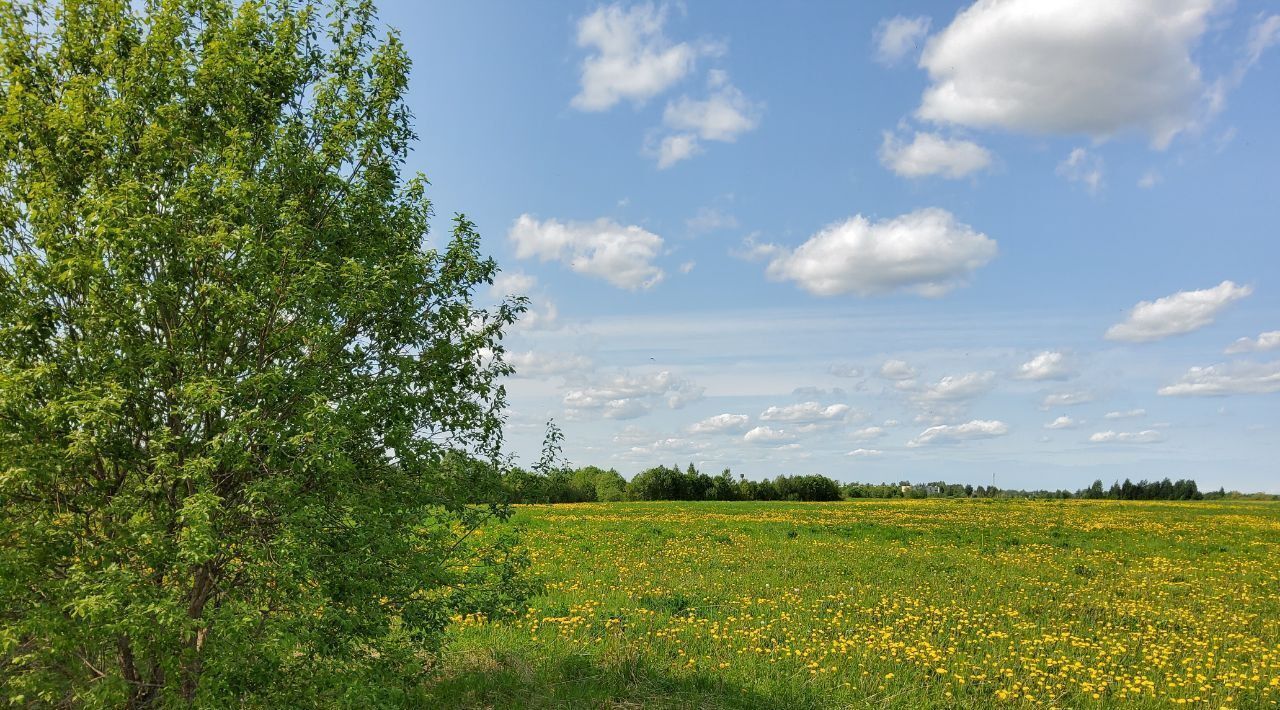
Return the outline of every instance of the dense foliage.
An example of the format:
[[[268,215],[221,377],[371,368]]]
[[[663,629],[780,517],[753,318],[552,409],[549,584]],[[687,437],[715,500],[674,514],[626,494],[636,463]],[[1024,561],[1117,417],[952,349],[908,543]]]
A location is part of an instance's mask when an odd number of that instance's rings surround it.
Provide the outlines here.
[[[1205,498],[1242,497],[1239,493],[1216,492],[1207,495],[1200,492],[1195,481],[1187,479],[1115,483],[1107,490],[1099,479],[1083,490],[1022,490],[935,481],[926,483],[841,483],[820,474],[784,475],[758,481],[733,476],[728,468],[715,477],[701,472],[691,463],[684,469],[659,465],[639,472],[628,481],[614,469],[605,470],[592,466],[576,469],[553,467],[541,473],[511,467],[502,474],[500,485],[507,500],[519,503],[565,503],[621,501],[830,501],[867,498],[988,498],[1158,500],[1199,500]]]
[[[395,33],[379,38],[370,4],[222,0],[18,2],[0,1],[0,481],[0,691],[11,703],[71,705],[375,705],[400,702],[415,688],[444,627],[457,613],[497,614],[517,605],[526,588],[519,573],[527,563],[505,531],[481,529],[509,513],[503,505],[470,505],[484,489],[496,492],[503,392],[502,332],[524,308],[519,298],[483,311],[471,296],[497,273],[470,222],[458,216],[448,243],[430,249],[425,178],[400,178],[413,133],[404,100],[409,62]]]

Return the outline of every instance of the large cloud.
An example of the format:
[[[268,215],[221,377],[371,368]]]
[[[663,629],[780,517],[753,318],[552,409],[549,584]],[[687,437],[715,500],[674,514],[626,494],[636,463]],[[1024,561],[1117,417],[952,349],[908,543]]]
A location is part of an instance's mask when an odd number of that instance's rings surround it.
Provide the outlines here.
[[[1157,394],[1169,396],[1220,396],[1236,394],[1256,394],[1280,392],[1280,360],[1267,363],[1242,362],[1190,368],[1176,383],[1160,388]]]
[[[904,143],[891,132],[885,132],[879,156],[882,165],[902,177],[913,178],[936,176],[952,179],[958,179],[990,166],[993,158],[988,150],[970,140],[948,139],[933,133],[917,132],[910,143]]]
[[[603,279],[616,286],[630,290],[647,289],[664,278],[664,271],[652,262],[661,253],[664,242],[661,237],[637,226],[624,226],[603,217],[592,222],[563,222],[553,219],[542,221],[523,213],[509,230],[509,239],[516,245],[516,257],[560,261],[575,271]]]
[[[641,103],[664,91],[683,78],[693,69],[696,58],[708,49],[685,43],[671,43],[663,33],[666,17],[665,5],[661,10],[648,2],[626,9],[617,4],[601,7],[578,21],[577,44],[595,51],[582,62],[581,91],[570,101],[573,107],[586,111],[606,111],[624,99]]]
[[[993,259],[998,251],[995,241],[956,220],[948,211],[937,208],[926,208],[891,219],[873,222],[860,215],[824,228],[793,251],[777,246],[769,247],[773,257],[766,274],[775,280],[791,280],[813,294],[827,296],[849,293],[868,295],[907,291],[926,296],[939,296],[965,283],[973,272]]]
[[[1102,138],[1127,129],[1144,131],[1156,147],[1163,147],[1194,120],[1198,104],[1205,93],[1200,70],[1189,52],[1206,29],[1206,18],[1218,3],[1214,0],[1138,0],[1082,2],[1075,0],[978,0],[926,44],[920,63],[932,79],[917,113],[922,119],[980,127],[993,127],[1033,133],[1082,134]]]
[[[1152,301],[1142,301],[1133,308],[1125,321],[1114,325],[1106,331],[1105,338],[1112,340],[1134,342],[1147,342],[1193,331],[1211,324],[1216,316],[1230,304],[1251,294],[1253,288],[1249,286],[1238,286],[1229,279],[1212,288],[1192,291],[1184,291]]]
[[[992,438],[1008,434],[1008,426],[1003,422],[996,420],[973,420],[966,423],[955,425],[941,425],[929,427],[907,443],[908,447],[916,447],[938,443],[952,443],[965,440]]]

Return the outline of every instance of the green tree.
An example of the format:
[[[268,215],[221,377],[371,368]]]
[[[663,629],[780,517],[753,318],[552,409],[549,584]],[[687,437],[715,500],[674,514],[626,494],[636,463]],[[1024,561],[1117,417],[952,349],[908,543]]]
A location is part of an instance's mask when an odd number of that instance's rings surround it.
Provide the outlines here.
[[[0,510],[0,686],[10,702],[67,705],[367,705],[403,702],[452,615],[512,608],[525,590],[519,573],[526,564],[507,533],[473,533],[508,511],[500,505],[467,506],[471,479],[493,473],[447,452],[497,462],[504,400],[501,335],[524,308],[522,298],[480,310],[471,295],[497,273],[470,221],[456,217],[451,239],[432,249],[426,237],[431,210],[424,177],[400,177],[414,137],[404,97],[410,66],[396,33],[379,31],[370,3],[337,1],[327,8],[289,0],[67,0],[60,4],[0,0]]]

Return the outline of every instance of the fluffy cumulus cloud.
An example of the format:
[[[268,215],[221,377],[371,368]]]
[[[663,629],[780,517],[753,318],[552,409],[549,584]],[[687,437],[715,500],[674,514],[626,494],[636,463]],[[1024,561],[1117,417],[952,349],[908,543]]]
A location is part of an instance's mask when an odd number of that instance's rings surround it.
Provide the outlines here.
[[[657,160],[658,168],[664,169],[684,160],[691,158],[701,153],[702,148],[695,134],[677,134],[662,137],[653,153]]]
[[[989,392],[994,386],[995,373],[990,371],[983,372],[973,372],[960,375],[945,376],[936,383],[925,388],[919,395],[920,399],[928,401],[957,401],[973,398]]]
[[[624,100],[642,103],[669,88],[692,71],[697,57],[710,49],[686,43],[673,43],[665,36],[666,8],[644,3],[626,9],[617,4],[600,7],[579,20],[577,28],[577,45],[591,52],[581,65],[581,90],[571,101],[572,106],[583,111],[604,111]]]
[[[1118,432],[1109,430],[1094,433],[1089,438],[1090,443],[1156,443],[1163,440],[1162,434],[1155,430],[1147,430],[1136,432]]]
[[[1145,132],[1155,147],[1164,147],[1193,121],[1206,88],[1190,52],[1206,29],[1206,19],[1219,0],[1134,0],[1082,3],[1075,0],[980,0],[958,14],[951,24],[928,40],[920,61],[931,80],[916,114],[925,120],[1033,133],[1084,134],[1099,138],[1130,129]]]
[[[1252,293],[1252,286],[1239,286],[1228,280],[1212,288],[1192,291],[1184,291],[1152,301],[1143,301],[1134,306],[1126,320],[1113,326],[1106,331],[1105,337],[1110,340],[1130,342],[1149,342],[1180,334],[1191,332],[1211,324],[1219,313],[1232,303],[1246,297]]]
[[[1019,379],[1039,381],[1048,380],[1064,380],[1072,377],[1076,374],[1070,367],[1065,354],[1057,351],[1044,351],[1037,354],[1028,361],[1020,365],[1014,376]]]
[[[794,440],[795,436],[780,429],[776,429],[766,426],[759,426],[750,430],[743,436],[743,440],[748,443],[759,444],[774,444],[788,442]]]
[[[918,447],[932,444],[951,443],[968,440],[992,438],[1007,434],[1009,430],[1008,426],[1004,422],[996,420],[973,420],[962,424],[950,425],[940,425],[929,427],[908,442],[907,447]]]
[[[701,141],[735,142],[739,136],[757,128],[764,106],[747,98],[742,91],[729,82],[728,76],[724,71],[712,70],[708,76],[708,95],[704,98],[696,99],[684,96],[667,104],[663,114],[663,124],[670,134],[661,138],[656,153],[659,168],[666,168],[703,151]]]
[[[793,281],[811,293],[824,296],[846,294],[871,295],[905,291],[932,297],[940,296],[965,283],[976,270],[991,261],[997,254],[996,241],[955,220],[949,211],[937,208],[927,208],[891,219],[874,222],[860,215],[824,228],[794,250],[772,246],[772,258],[765,273],[772,279]]]
[[[850,407],[846,404],[839,404],[823,405],[818,402],[811,401],[797,404],[780,406],[770,406],[758,416],[761,421],[784,422],[799,424],[809,424],[842,421],[849,415]]]
[[[922,16],[910,18],[901,15],[880,21],[873,33],[873,40],[875,44],[875,54],[877,61],[888,66],[896,63],[919,46],[926,35],[931,23],[930,18]]]
[[[1280,331],[1262,332],[1257,338],[1241,337],[1225,349],[1226,354],[1233,354],[1268,351],[1280,348]]]
[[[505,360],[515,368],[515,377],[532,378],[588,372],[593,365],[590,359],[583,356],[566,353],[554,353],[530,351],[506,353]]]
[[[676,409],[701,397],[702,389],[668,371],[662,371],[657,373],[635,376],[620,374],[586,387],[572,389],[565,394],[563,403],[569,416],[578,417],[593,413],[612,419],[630,419],[646,415],[659,403],[665,403],[669,408]]]
[[[859,458],[872,458],[881,456],[883,452],[875,449],[870,449],[860,448],[849,452],[846,455],[850,457]]]
[[[537,258],[542,261],[559,261],[577,272],[602,279],[618,287],[630,290],[647,289],[662,280],[665,272],[652,262],[661,254],[664,242],[660,236],[634,225],[625,226],[604,218],[589,222],[562,222],[554,219],[540,220],[525,213],[517,219],[509,231],[509,238],[515,245],[517,259]]]
[[[749,415],[724,413],[701,420],[690,426],[688,430],[690,434],[713,434],[740,433],[745,430],[749,423],[750,419]]]
[[[934,133],[916,132],[911,143],[904,142],[892,133],[885,131],[879,155],[881,164],[901,177],[914,178],[937,176],[950,179],[958,179],[987,168],[991,165],[993,158],[988,150],[971,141],[945,138]]]
[[[1068,416],[1063,415],[1044,425],[1046,429],[1075,429],[1083,423]]]
[[[1136,418],[1144,417],[1147,410],[1140,408],[1128,410],[1112,411],[1104,414],[1104,419],[1112,420]]]
[[[1158,394],[1168,396],[1222,396],[1240,394],[1260,394],[1280,392],[1280,360],[1267,363],[1241,362],[1190,368],[1178,381],[1159,389]]]

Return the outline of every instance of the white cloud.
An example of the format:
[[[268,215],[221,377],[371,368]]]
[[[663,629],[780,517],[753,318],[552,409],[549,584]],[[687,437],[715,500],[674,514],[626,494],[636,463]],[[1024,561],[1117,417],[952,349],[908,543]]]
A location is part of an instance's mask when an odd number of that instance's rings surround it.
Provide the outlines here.
[[[540,221],[528,214],[522,214],[509,230],[509,239],[515,243],[517,259],[536,257],[542,261],[555,260],[567,265],[574,271],[603,279],[616,286],[630,290],[647,289],[662,280],[664,272],[652,262],[661,253],[664,242],[661,237],[635,225],[625,226],[604,218],[589,222],[563,222],[553,219]]]
[[[1104,162],[1101,157],[1077,146],[1056,168],[1057,174],[1072,182],[1083,183],[1090,194],[1096,194],[1103,185]]]
[[[691,134],[680,134],[663,137],[659,144],[656,153],[659,168],[664,169],[684,160],[692,157],[702,152],[696,136]]]
[[[1163,437],[1160,432],[1153,430],[1146,430],[1138,432],[1118,432],[1108,430],[1092,434],[1089,438],[1090,443],[1156,443],[1162,441]]]
[[[1076,392],[1052,393],[1045,396],[1042,401],[1041,406],[1044,410],[1060,406],[1071,406],[1083,404],[1093,401],[1093,395],[1088,392],[1078,391]]]
[[[966,423],[955,425],[941,425],[929,427],[907,443],[907,447],[917,447],[935,443],[948,443],[966,440],[990,438],[1001,436],[1008,433],[1008,426],[1003,422],[996,420],[973,420]]]
[[[934,133],[916,132],[912,141],[906,145],[892,133],[887,131],[883,135],[883,140],[879,155],[881,164],[901,177],[916,178],[935,175],[951,179],[958,179],[990,166],[993,159],[991,153],[983,147],[971,141],[944,138]]]
[[[555,303],[548,297],[537,290],[537,278],[521,271],[501,272],[495,279],[490,289],[491,295],[496,298],[504,298],[512,296],[526,296],[529,300],[526,310],[514,327],[521,330],[551,330],[559,327],[558,310]]]
[[[747,426],[750,420],[749,415],[724,413],[704,419],[690,426],[687,431],[692,434],[710,434],[737,433],[743,431]]]
[[[532,351],[506,353],[505,360],[514,367],[516,377],[541,377],[588,371],[592,368],[592,361],[584,356],[567,353],[548,353]]]
[[[1139,418],[1146,415],[1146,410],[1144,409],[1138,408],[1124,411],[1115,411],[1109,412],[1104,415],[1104,419],[1113,420],[1135,418]]]
[[[892,66],[918,46],[927,33],[931,22],[929,18],[924,16],[909,18],[900,15],[880,22],[873,33],[873,39],[876,45],[876,60],[883,64]]]
[[[1221,396],[1237,394],[1256,394],[1280,392],[1280,360],[1266,363],[1241,362],[1190,368],[1176,383],[1160,388],[1157,394],[1169,396]]]
[[[1191,58],[1191,50],[1205,30],[1207,17],[1218,3],[1214,0],[1135,0],[1082,3],[1075,0],[980,0],[956,16],[950,25],[929,40],[919,62],[932,79],[916,115],[932,121],[1036,133],[1086,134],[1100,139],[1130,128],[1147,133],[1153,145],[1162,148],[1191,123],[1204,92],[1200,69]]]
[[[691,260],[686,262],[681,263],[678,268],[681,274],[688,274],[695,268],[696,262]]]
[[[706,100],[694,100],[686,96],[667,104],[663,117],[664,124],[673,130],[691,133],[704,140],[732,142],[741,134],[754,129],[758,125],[760,107],[747,99],[740,90],[729,83],[717,88]]]
[[[761,421],[771,421],[801,423],[815,423],[837,421],[843,420],[851,410],[847,404],[834,404],[825,406],[818,402],[811,401],[797,404],[781,406],[770,406],[758,416]]]
[[[868,441],[886,436],[888,433],[884,428],[877,426],[871,426],[853,432],[852,438],[859,441]]]
[[[1077,374],[1068,365],[1065,353],[1054,351],[1044,351],[1037,354],[1030,360],[1020,366],[1014,377],[1020,379],[1040,381],[1047,380],[1062,380],[1069,379]]]
[[[1114,325],[1106,331],[1105,337],[1110,340],[1133,342],[1147,342],[1194,331],[1212,323],[1215,317],[1231,303],[1252,294],[1252,286],[1239,286],[1228,280],[1213,288],[1193,291],[1184,291],[1152,301],[1142,301],[1133,308],[1125,321]]]
[[[490,290],[492,295],[497,298],[518,295],[528,295],[537,285],[537,278],[521,271],[503,271],[496,276]]]
[[[824,228],[793,251],[777,246],[765,273],[774,280],[792,280],[810,293],[827,296],[849,293],[867,295],[907,291],[934,298],[966,283],[972,273],[993,259],[998,251],[995,241],[956,221],[951,213],[939,208],[926,208],[888,220],[873,222],[860,215]]]
[[[748,443],[763,444],[784,442],[794,440],[794,436],[784,431],[775,429],[765,426],[759,426],[750,430],[743,436],[743,440]]]
[[[1074,419],[1069,416],[1063,415],[1044,425],[1045,429],[1074,429],[1081,425],[1083,422]]]
[[[902,381],[914,379],[917,373],[908,363],[902,360],[896,360],[892,359],[886,361],[881,367],[878,374],[883,378]]]
[[[598,412],[604,417],[614,419],[628,419],[645,415],[659,402],[664,402],[669,408],[676,409],[702,396],[702,389],[668,371],[663,371],[652,374],[636,376],[621,374],[586,387],[570,390],[563,398],[563,403],[570,416],[581,416],[587,412]]]
[[[1150,169],[1145,172],[1140,178],[1137,183],[1138,187],[1145,189],[1153,188],[1163,180],[1162,174],[1158,170]]]
[[[972,398],[984,394],[992,389],[994,385],[995,373],[990,371],[968,373],[961,375],[943,377],[934,385],[926,387],[923,392],[919,395],[921,399],[933,401],[954,401]]]
[[[712,70],[709,74],[709,95],[704,99],[695,99],[685,96],[668,103],[663,113],[663,124],[670,134],[661,139],[656,155],[660,170],[702,152],[701,141],[735,142],[740,135],[755,129],[759,123],[764,106],[750,100],[736,87],[729,83],[726,73]]]
[[[1232,354],[1267,351],[1280,348],[1280,331],[1262,332],[1257,338],[1241,337],[1225,349],[1225,353]]]
[[[857,458],[863,458],[878,457],[884,453],[879,450],[859,448],[847,453],[846,456]]]
[[[593,51],[582,63],[581,90],[571,101],[571,106],[584,111],[604,111],[625,99],[640,104],[667,89],[686,76],[693,68],[697,57],[710,51],[705,47],[697,47],[688,43],[672,43],[663,33],[666,17],[665,6],[659,9],[649,2],[626,9],[617,4],[602,6],[579,20],[577,28],[577,45]]]

